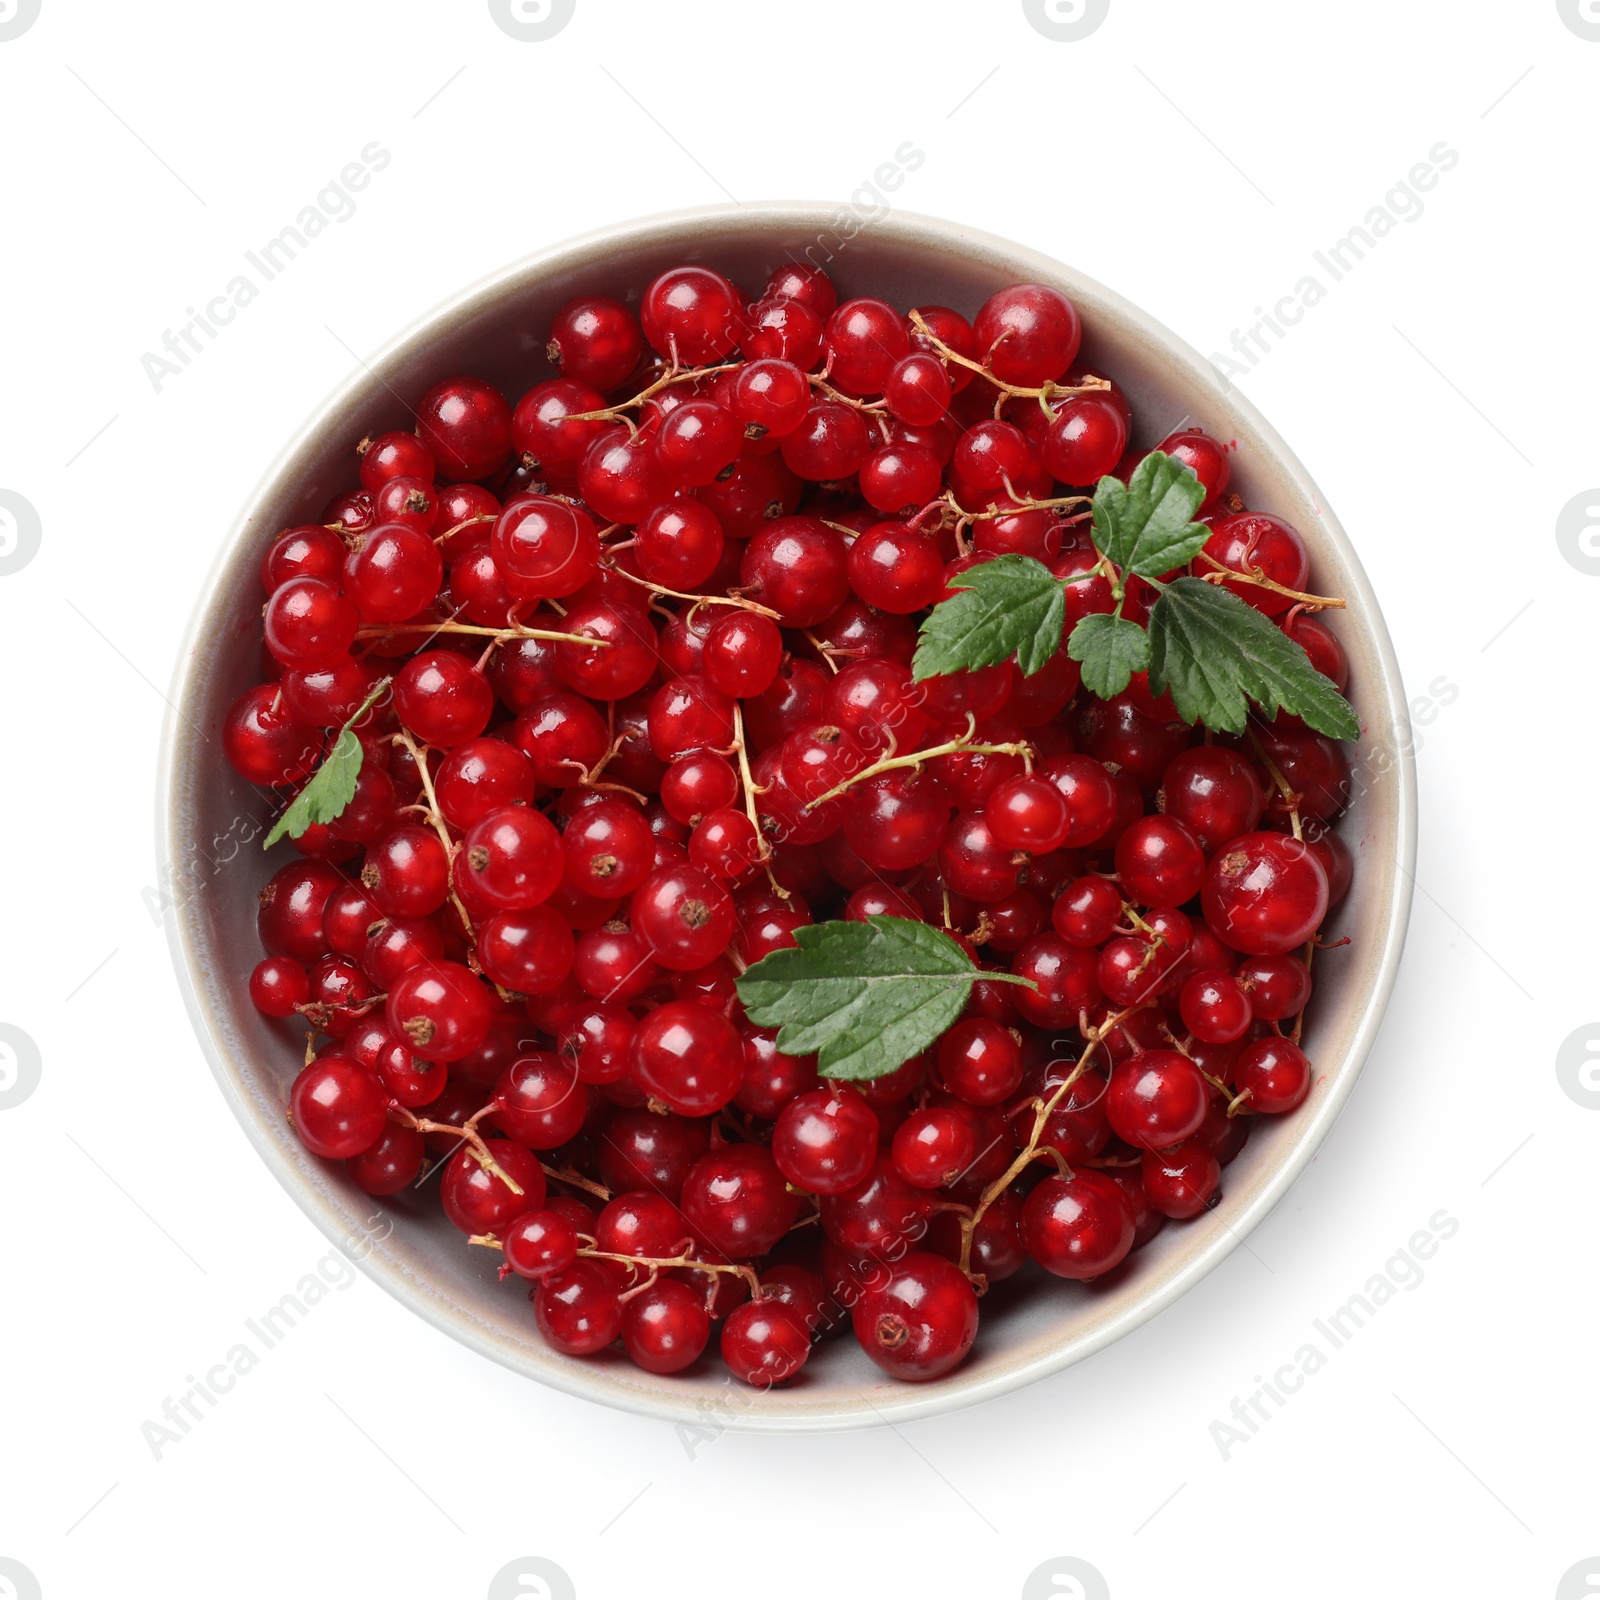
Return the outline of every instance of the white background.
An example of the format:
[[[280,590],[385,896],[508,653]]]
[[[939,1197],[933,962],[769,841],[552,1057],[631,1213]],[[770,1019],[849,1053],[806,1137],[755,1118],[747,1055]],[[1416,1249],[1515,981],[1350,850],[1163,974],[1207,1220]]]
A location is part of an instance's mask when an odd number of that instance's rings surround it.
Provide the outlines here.
[[[0,580],[6,803],[0,1019],[37,1042],[41,1085],[0,1120],[0,1554],[27,1567],[43,1595],[480,1595],[514,1557],[557,1562],[577,1594],[1014,1595],[1055,1556],[1092,1562],[1113,1596],[1555,1595],[1567,1570],[1600,1550],[1593,1463],[1596,1156],[1600,1117],[1557,1084],[1557,1047],[1595,1014],[1595,578],[1561,557],[1557,514],[1600,475],[1596,457],[1594,119],[1600,48],[1564,24],[1554,0],[1284,5],[1281,0],[1118,0],[1090,39],[1049,42],[1014,1],[758,5],[727,0],[584,0],[556,39],[516,43],[485,6],[44,2],[36,24],[0,47],[0,482],[39,510],[39,555]],[[1349,527],[1384,605],[1420,720],[1420,885],[1401,982],[1363,1080],[1318,1160],[1253,1240],[1180,1304],[1100,1357],[1004,1401],[899,1429],[803,1439],[726,1435],[689,1452],[673,1429],[544,1391],[455,1346],[363,1280],[331,1297],[159,1463],[139,1429],[328,1249],[258,1161],[215,1088],[182,1013],[160,924],[151,838],[155,751],[176,640],[224,529],[282,440],[363,355],[445,295],[520,254],[590,228],[679,205],[776,197],[844,199],[907,139],[927,153],[893,203],[970,222],[1054,254],[1126,294],[1207,353],[1280,297],[1442,140],[1460,164],[1241,384],[1292,443]],[[1417,1287],[1400,1295],[1228,1461],[1209,1429],[1441,1208],[1460,1222]],[[374,139],[394,157],[335,224],[159,394],[140,362]],[[1044,1575],[1025,1593],[1084,1593]]]

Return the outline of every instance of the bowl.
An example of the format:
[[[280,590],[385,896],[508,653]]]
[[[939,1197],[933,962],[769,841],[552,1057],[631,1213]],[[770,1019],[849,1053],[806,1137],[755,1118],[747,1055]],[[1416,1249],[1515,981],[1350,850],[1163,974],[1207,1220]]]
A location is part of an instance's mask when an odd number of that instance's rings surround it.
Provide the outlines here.
[[[395,1299],[463,1343],[529,1378],[629,1411],[676,1421],[716,1414],[726,1426],[759,1430],[827,1430],[930,1416],[1014,1390],[1093,1354],[1169,1306],[1241,1244],[1305,1169],[1348,1097],[1374,1040],[1394,981],[1410,907],[1415,847],[1415,781],[1406,698],[1385,623],[1351,543],[1298,461],[1264,419],[1196,352],[1131,304],[1065,265],[1011,242],[946,220],[896,213],[865,225],[835,205],[773,202],[681,211],[597,232],[520,260],[438,307],[376,356],[313,413],[251,495],[207,578],[176,666],[160,764],[157,855],[168,878],[170,945],[188,1013],[225,1098],[266,1163],[309,1217]],[[657,272],[686,260],[714,264],[748,289],[782,261],[808,259],[828,270],[844,296],[879,293],[902,306],[943,302],[971,314],[994,289],[1019,280],[1050,283],[1074,300],[1084,320],[1083,361],[1113,373],[1130,396],[1144,446],[1188,422],[1235,446],[1232,482],[1251,506],[1287,517],[1309,545],[1313,590],[1346,596],[1349,609],[1329,615],[1351,659],[1350,695],[1366,734],[1354,756],[1355,798],[1340,827],[1357,860],[1353,887],[1330,928],[1352,944],[1321,965],[1305,1042],[1316,1072],[1310,1098],[1294,1115],[1262,1120],[1227,1173],[1220,1205],[1195,1220],[1169,1226],[1122,1268],[1094,1285],[1037,1281],[1025,1293],[992,1291],[973,1353],[957,1371],[924,1386],[889,1380],[847,1337],[822,1344],[794,1386],[758,1395],[730,1381],[713,1350],[685,1376],[653,1377],[618,1356],[570,1359],[543,1344],[521,1285],[497,1283],[493,1253],[466,1247],[429,1188],[395,1202],[376,1202],[302,1147],[285,1120],[287,1091],[301,1058],[288,1030],[254,1011],[244,981],[258,956],[255,893],[292,850],[261,851],[273,799],[232,772],[222,755],[218,731],[231,700],[259,679],[260,554],[278,529],[309,520],[350,481],[354,440],[411,423],[408,405],[435,381],[461,370],[493,379],[513,397],[549,373],[542,342],[555,308],[581,290],[633,296]]]

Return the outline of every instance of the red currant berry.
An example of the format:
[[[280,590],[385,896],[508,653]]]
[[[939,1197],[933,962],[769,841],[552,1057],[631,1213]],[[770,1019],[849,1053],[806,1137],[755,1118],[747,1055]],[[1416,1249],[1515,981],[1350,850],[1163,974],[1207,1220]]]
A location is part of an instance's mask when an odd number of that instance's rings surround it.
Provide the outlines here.
[[[888,1270],[883,1282],[871,1282],[851,1311],[857,1340],[873,1361],[892,1375],[903,1380],[926,1381],[941,1376],[959,1364],[971,1348],[978,1326],[978,1303],[970,1281],[956,1264],[930,1252],[913,1252]]]
[[[566,302],[554,315],[545,355],[564,377],[605,392],[621,385],[635,369],[644,348],[637,320],[621,302],[604,295],[583,295]]]
[[[1240,1050],[1233,1063],[1233,1085],[1240,1094],[1248,1093],[1247,1106],[1253,1111],[1265,1114],[1284,1114],[1297,1108],[1307,1098],[1311,1083],[1311,1066],[1303,1051],[1289,1040],[1273,1036],[1248,1043]]]
[[[730,1144],[709,1153],[694,1165],[686,1178],[680,1203],[685,1218],[698,1237],[731,1259],[749,1259],[765,1255],[785,1236],[795,1219],[798,1201],[786,1186],[784,1177],[765,1146],[752,1144]]]
[[[630,1047],[631,1073],[640,1088],[681,1116],[707,1116],[729,1103],[742,1085],[744,1069],[743,1045],[735,1028],[721,1013],[694,1001],[674,1001],[654,1009],[638,1027]]]
[[[613,1343],[621,1335],[624,1314],[620,1297],[626,1284],[623,1272],[615,1262],[580,1257],[569,1266],[540,1279],[534,1297],[535,1320],[544,1339],[559,1353],[578,1356],[594,1355]]]
[[[576,1260],[579,1246],[578,1231],[567,1217],[552,1208],[536,1208],[522,1213],[505,1230],[502,1243],[506,1264],[520,1277],[537,1281],[564,1270]]]
[[[1053,1175],[1043,1180],[1030,1192],[1022,1208],[1020,1228],[1023,1243],[1034,1260],[1056,1276],[1081,1281],[1096,1279],[1120,1264],[1134,1247],[1135,1227],[1133,1212],[1120,1187],[1108,1175],[1090,1170],[1077,1172],[1071,1179]]]
[[[1250,955],[1285,955],[1311,939],[1327,910],[1328,882],[1321,862],[1309,845],[1284,834],[1256,832],[1241,836],[1221,848],[1210,864],[1201,898],[1206,921],[1221,940],[1231,948]]]
[[[306,1147],[317,1155],[333,1160],[355,1156],[369,1147],[384,1133],[387,1097],[375,1074],[342,1055],[326,1055],[313,1060],[295,1078],[289,1094],[289,1111],[295,1130]]]
[[[1204,1079],[1194,1063],[1174,1050],[1149,1049],[1118,1065],[1112,1073],[1106,1097],[1106,1113],[1114,1132],[1126,1142],[1142,1149],[1163,1149],[1190,1137],[1199,1127],[1206,1114],[1209,1092]]]
[[[655,870],[635,892],[631,902],[631,925],[643,936],[660,964],[675,971],[685,971],[706,965],[726,948],[734,933],[735,917],[732,901],[726,889],[702,871],[691,866],[669,866]]]
[[[1199,1138],[1192,1138],[1168,1150],[1146,1150],[1141,1157],[1140,1172],[1143,1187],[1152,1207],[1163,1216],[1179,1219],[1194,1217],[1213,1203],[1220,1190],[1221,1168],[1217,1157]]]
[[[467,967],[448,961],[426,961],[410,968],[397,979],[387,998],[386,1013],[391,1034],[407,1041],[412,1050],[427,1061],[452,1062],[472,1054],[487,1037],[494,1012],[489,990]]]
[[[772,1297],[740,1305],[724,1322],[720,1345],[722,1356],[731,1373],[742,1382],[763,1390],[791,1380],[804,1366],[810,1352],[810,1333],[800,1311]]]
[[[1252,956],[1240,964],[1234,976],[1249,1000],[1254,1017],[1264,1022],[1278,1022],[1294,1016],[1304,1010],[1313,989],[1309,971],[1303,962],[1288,955]]]

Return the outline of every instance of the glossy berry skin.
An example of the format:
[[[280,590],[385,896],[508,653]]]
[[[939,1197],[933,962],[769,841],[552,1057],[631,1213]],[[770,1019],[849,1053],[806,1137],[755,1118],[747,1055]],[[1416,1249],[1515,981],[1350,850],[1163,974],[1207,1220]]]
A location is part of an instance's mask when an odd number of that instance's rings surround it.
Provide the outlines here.
[[[352,1181],[364,1192],[375,1197],[387,1197],[401,1192],[413,1184],[421,1170],[426,1153],[424,1138],[419,1131],[390,1122],[374,1143],[347,1160],[346,1170]]]
[[[559,834],[542,814],[526,806],[505,806],[482,817],[467,832],[459,855],[474,894],[487,904],[501,910],[527,910],[549,898],[563,876],[564,861]]]
[[[984,303],[972,325],[979,357],[1002,382],[1033,388],[1064,374],[1076,358],[1082,334],[1081,321],[1074,305],[1060,292],[1040,284],[1020,284],[998,291]]]
[[[594,574],[600,551],[598,535],[592,520],[583,510],[546,495],[523,494],[510,499],[498,516],[490,540],[490,550],[507,591],[517,599],[561,598],[577,592]]]
[[[1203,1076],[1191,1060],[1172,1049],[1146,1049],[1113,1069],[1106,1095],[1106,1114],[1114,1132],[1127,1143],[1142,1149],[1163,1149],[1190,1137],[1200,1126],[1206,1114],[1209,1091]]]
[[[726,949],[735,932],[735,912],[727,889],[699,868],[683,865],[662,867],[651,873],[634,893],[629,907],[633,929],[645,940],[659,964],[674,971],[689,971],[707,964]]]
[[[952,382],[945,361],[936,354],[920,349],[910,351],[890,368],[883,385],[884,401],[891,415],[901,422],[918,427],[929,427],[939,422],[948,411],[953,394]]]
[[[1063,887],[1052,906],[1052,927],[1069,944],[1084,948],[1099,946],[1109,939],[1122,918],[1123,904],[1121,893],[1116,884],[1104,878],[1088,876],[1075,879]]]
[[[1233,1061],[1233,1085],[1237,1093],[1249,1093],[1248,1108],[1253,1111],[1271,1115],[1281,1115],[1298,1108],[1308,1095],[1311,1082],[1310,1064],[1303,1052],[1288,1039],[1269,1037],[1245,1045]]]
[[[1234,839],[1219,850],[1210,863],[1202,894],[1202,906],[1207,923],[1226,945],[1247,955],[1284,955],[1307,942],[1319,927],[1328,905],[1327,875],[1311,846],[1281,833],[1255,832]]]
[[[709,1340],[711,1326],[704,1295],[685,1283],[669,1278],[660,1278],[624,1302],[621,1330],[623,1345],[634,1364],[646,1371],[663,1375],[680,1372],[698,1360]]]
[[[1184,1220],[1197,1215],[1212,1203],[1220,1190],[1221,1166],[1216,1155],[1196,1137],[1162,1151],[1146,1150],[1141,1158],[1140,1173],[1145,1192],[1153,1208],[1163,1216]]]
[[[634,370],[644,349],[640,328],[632,313],[618,300],[604,295],[582,295],[566,302],[554,316],[546,347],[547,358],[568,378],[605,392],[620,386]]]
[[[511,451],[511,411],[503,396],[490,385],[475,377],[465,376],[444,380],[426,393],[417,407],[417,432],[446,480],[476,480],[488,477],[504,464]]]
[[[1013,1031],[987,1018],[970,1018],[956,1023],[937,1043],[939,1075],[949,1092],[972,1105],[995,1105],[1009,1099],[1023,1079],[1023,1056],[1019,1038]]]
[[[233,703],[224,719],[222,738],[224,753],[231,764],[248,782],[263,786],[284,786],[297,783],[312,772],[320,760],[323,742],[316,730],[294,720],[287,708],[279,684],[267,683],[248,690]]]
[[[1081,1010],[1094,1007],[1102,998],[1095,951],[1072,945],[1052,931],[1032,938],[1012,959],[1010,971],[1037,984],[1036,990],[1016,985],[1012,997],[1023,1017],[1038,1027],[1055,1028],[1076,1025]]]
[[[321,862],[293,861],[280,868],[257,895],[257,936],[270,955],[288,957],[308,966],[330,950],[325,928],[325,910],[336,894],[353,888],[336,868]]]
[[[1170,434],[1156,447],[1194,470],[1205,492],[1202,510],[1209,509],[1221,496],[1227,487],[1230,476],[1230,466],[1227,452],[1220,443],[1198,429],[1185,429]]]
[[[537,1159],[528,1149],[507,1139],[491,1138],[484,1141],[491,1158],[505,1178],[483,1166],[471,1148],[463,1145],[447,1162],[441,1184],[441,1198],[447,1216],[464,1234],[497,1234],[525,1211],[542,1206],[545,1196],[545,1178]],[[523,1191],[519,1196],[503,1179],[508,1178]]]
[[[689,1169],[709,1146],[709,1129],[704,1122],[670,1114],[631,1109],[615,1112],[603,1128],[597,1155],[601,1181],[614,1195],[641,1189],[649,1189],[676,1203]]]
[[[749,361],[780,360],[808,370],[818,364],[823,353],[824,322],[803,302],[781,297],[764,297],[747,308],[745,329],[740,339],[741,351]]]
[[[494,708],[494,694],[487,677],[462,656],[450,650],[432,650],[412,657],[394,678],[395,710],[404,724],[423,742],[447,750],[477,738],[487,725]]]
[[[850,584],[856,594],[877,608],[895,615],[909,615],[935,603],[944,594],[944,561],[934,539],[903,524],[885,522],[867,529],[851,544],[846,564]]]
[[[622,1332],[623,1308],[620,1297],[625,1285],[624,1273],[616,1263],[581,1257],[566,1268],[548,1275],[539,1282],[534,1297],[535,1322],[547,1343],[560,1353],[578,1356],[594,1355],[613,1343]]]
[[[928,1252],[913,1252],[892,1266],[883,1282],[870,1284],[851,1311],[856,1338],[874,1362],[895,1377],[910,1381],[928,1381],[949,1372],[965,1358],[977,1333],[978,1305],[971,1283],[954,1263]]]
[[[840,1195],[852,1190],[868,1178],[877,1151],[879,1128],[877,1115],[858,1093],[821,1087],[791,1100],[779,1114],[772,1136],[772,1155],[787,1181],[816,1195]]]
[[[487,1036],[493,1013],[489,990],[466,966],[447,961],[425,961],[406,970],[388,992],[386,1011],[390,1032],[426,1061],[453,1062],[472,1054]]]
[[[738,1306],[725,1320],[720,1338],[720,1351],[730,1372],[741,1382],[763,1390],[786,1382],[800,1371],[810,1354],[811,1336],[802,1314],[792,1306],[776,1299],[767,1297]]]
[[[437,593],[443,578],[443,561],[430,536],[403,524],[389,523],[363,534],[361,546],[346,561],[343,580],[345,589],[364,622],[401,622],[426,609]]]
[[[571,1065],[556,1054],[546,1051],[531,1051],[503,1070],[493,1092],[495,1124],[509,1137],[534,1150],[553,1150],[576,1137],[584,1123],[588,1101]]]
[[[531,803],[537,789],[533,766],[526,755],[514,745],[501,738],[475,738],[456,745],[433,779],[441,813],[452,826],[464,831],[488,813],[505,805]]]
[[[679,1201],[685,1218],[698,1237],[732,1260],[746,1260],[764,1255],[786,1235],[798,1211],[798,1198],[788,1190],[782,1173],[766,1148],[755,1144],[729,1144],[706,1155],[690,1169]]]
[[[947,1107],[930,1107],[910,1114],[896,1131],[892,1143],[892,1158],[896,1171],[907,1182],[918,1188],[935,1189],[958,1182],[976,1154],[976,1135],[974,1122],[958,1110]]]
[[[1061,846],[1069,831],[1070,819],[1066,801],[1060,790],[1043,778],[1024,775],[1004,780],[990,794],[984,805],[984,818],[996,843],[1005,850],[1044,854]]]
[[[721,1013],[694,1001],[674,1001],[656,1008],[640,1023],[630,1046],[631,1075],[642,1090],[682,1116],[706,1116],[728,1104],[741,1087],[744,1070],[743,1046],[737,1032]]]
[[[1280,518],[1260,513],[1242,513],[1216,519],[1202,553],[1229,570],[1259,575],[1291,590],[1304,591],[1309,574],[1309,557],[1298,532]],[[1253,583],[1224,580],[1224,586],[1267,616],[1281,616],[1295,603],[1292,597]],[[1196,561],[1197,569],[1215,571],[1203,561]]]
[[[654,583],[680,591],[694,591],[715,572],[724,547],[724,533],[713,511],[698,500],[676,499],[663,502],[647,511],[634,530],[635,552],[640,574]]]
[[[1115,867],[1126,896],[1140,905],[1157,908],[1178,907],[1199,893],[1206,871],[1206,857],[1198,839],[1184,823],[1166,815],[1143,816],[1124,830],[1115,847]]]
[[[776,624],[761,614],[730,608],[712,625],[706,637],[702,670],[713,686],[726,695],[741,699],[758,697],[775,681],[785,651],[782,636]]]
[[[1055,479],[1065,484],[1087,486],[1114,471],[1128,445],[1128,421],[1119,407],[1099,394],[1089,393],[1070,398],[1057,409],[1044,437],[1040,451],[1043,464]]]
[[[349,1158],[368,1148],[382,1135],[386,1124],[387,1096],[375,1075],[355,1062],[339,1055],[324,1055],[303,1068],[292,1084],[289,1097],[289,1112],[299,1138],[314,1154],[331,1159]]]
[[[1161,802],[1163,813],[1187,825],[1207,853],[1215,852],[1223,843],[1255,830],[1264,809],[1264,797],[1256,769],[1237,752],[1218,745],[1192,747],[1176,756],[1168,765],[1162,779]]]
[[[506,1263],[520,1278],[537,1281],[570,1266],[576,1258],[579,1245],[578,1233],[571,1220],[557,1211],[546,1208],[534,1208],[520,1213],[505,1231],[501,1241]]]
[[[661,355],[687,366],[702,366],[720,361],[736,347],[742,330],[742,300],[736,287],[718,272],[699,266],[682,266],[659,275],[645,290],[640,309],[640,320],[646,340]]]
[[[1066,804],[1068,816],[1067,830],[1060,840],[1061,848],[1079,848],[1092,845],[1102,838],[1115,821],[1117,813],[1117,792],[1111,776],[1100,761],[1084,755],[1069,755],[1050,758],[1039,767],[1039,775],[1056,789]]]
[[[1254,1019],[1249,996],[1232,975],[1214,969],[1197,972],[1186,980],[1179,996],[1179,1011],[1185,1027],[1197,1038],[1205,1042],[1219,1044],[1229,1043],[1242,1036]]]
[[[263,558],[261,573],[262,587],[270,596],[289,580],[300,577],[313,577],[338,583],[347,551],[344,541],[332,530],[319,524],[309,524],[287,530],[274,541]]]
[[[601,898],[621,899],[638,887],[651,872],[655,843],[642,813],[628,802],[603,797],[585,808],[570,821],[562,838],[567,882],[587,894]]]
[[[1312,991],[1312,982],[1305,964],[1291,955],[1250,957],[1241,963],[1234,975],[1249,1000],[1255,1017],[1267,1022],[1279,1022],[1295,1016],[1305,1008]]]
[[[287,1018],[310,999],[310,984],[305,968],[299,962],[283,957],[268,957],[257,964],[250,977],[249,987],[252,1003],[265,1015],[276,1018]]]
[[[333,582],[310,576],[291,578],[274,591],[262,616],[266,646],[276,660],[288,667],[305,671],[327,666],[344,656],[354,641],[360,619],[356,607]]]
[[[910,352],[909,340],[899,313],[880,299],[858,298],[839,305],[828,318],[824,330],[829,359],[829,378],[835,387],[855,397],[881,393],[894,365]]]
[[[1069,1179],[1056,1175],[1048,1176],[1030,1192],[1022,1207],[1020,1230],[1024,1246],[1035,1261],[1056,1276],[1079,1281],[1096,1279],[1120,1264],[1133,1248],[1135,1233],[1134,1216],[1119,1186],[1106,1174],[1084,1169]]]
[[[809,517],[780,518],[747,542],[741,559],[740,581],[753,599],[779,613],[784,627],[809,628],[825,621],[848,597],[850,590],[847,553],[838,533]]]

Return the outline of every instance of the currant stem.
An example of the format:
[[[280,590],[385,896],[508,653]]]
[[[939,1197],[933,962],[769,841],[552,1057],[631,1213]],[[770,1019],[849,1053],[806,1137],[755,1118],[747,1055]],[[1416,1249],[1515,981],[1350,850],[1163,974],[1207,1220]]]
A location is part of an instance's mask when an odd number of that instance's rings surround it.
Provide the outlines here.
[[[968,730],[966,734],[945,744],[909,754],[886,757],[848,778],[805,806],[803,810],[810,811],[841,795],[855,785],[886,771],[910,767],[918,767],[927,761],[944,755],[962,752],[974,754],[1001,754],[1017,756],[1027,761],[1032,757],[1032,746],[1022,742],[999,744],[978,744],[972,742],[976,719],[968,712]]]
[[[741,363],[725,363],[702,368],[678,368],[675,358],[669,370],[637,394],[615,406],[596,411],[567,414],[566,421],[579,420],[628,421],[624,413],[636,408],[663,390],[677,383],[689,382],[735,369]]]
[[[1013,1160],[1007,1170],[984,1190],[970,1217],[961,1227],[961,1250],[959,1264],[964,1274],[969,1272],[972,1241],[975,1230],[987,1210],[994,1202],[1040,1153],[1040,1141],[1049,1119],[1061,1101],[1086,1071],[1091,1058],[1106,1036],[1136,1011],[1142,1009],[1142,1004],[1127,1008],[1111,1017],[1099,1026],[1087,1030],[1085,1047],[1072,1070],[1054,1092],[1048,1102],[1036,1101],[1034,1124],[1027,1145]],[[1065,1169],[1062,1175],[1070,1177],[1070,1169]]]
[[[379,638],[408,633],[448,633],[486,637],[498,642],[520,639],[536,639],[554,642],[570,642],[591,647],[611,648],[611,641],[574,634],[516,626],[502,629],[452,622],[425,622],[372,625],[357,631],[357,640]]]
[[[1221,584],[1232,581],[1247,583],[1290,598],[1296,602],[1297,607],[1312,610],[1332,608],[1345,608],[1347,603],[1343,598],[1316,595],[1294,590],[1268,578],[1257,569],[1240,572],[1225,566],[1202,550],[1199,555],[1213,570],[1203,575],[1203,581]]]
[[[1303,841],[1302,825],[1297,802],[1298,797],[1279,768],[1270,758],[1253,730],[1247,730],[1247,735],[1257,755],[1265,766],[1284,800],[1290,817],[1293,837],[1298,841]]]
[[[996,378],[988,364],[975,361],[955,351],[935,335],[917,310],[912,310],[909,315],[911,321],[930,342],[942,357],[986,378],[993,386],[1010,396],[1046,400],[1059,396],[1070,398],[1080,394],[1104,391],[1112,388],[1109,380],[1092,376],[1092,381],[1080,386],[1059,385],[1052,382],[1038,387],[1022,387],[1009,384]]]
[[[609,570],[628,581],[648,589],[657,596],[664,596],[699,604],[729,605],[756,612],[776,622],[781,620],[779,613],[752,601],[730,595],[694,595],[671,590],[652,583],[613,564],[609,566]],[[543,637],[572,637],[543,635]]]
[[[401,723],[394,737],[405,745],[418,772],[427,805],[427,819],[440,840],[448,861],[453,863],[456,848],[440,812],[432,779],[424,755],[426,745],[420,748],[409,731]],[[468,941],[469,964],[474,971],[478,971],[475,930],[470,915],[453,885],[448,896],[460,919]]]

